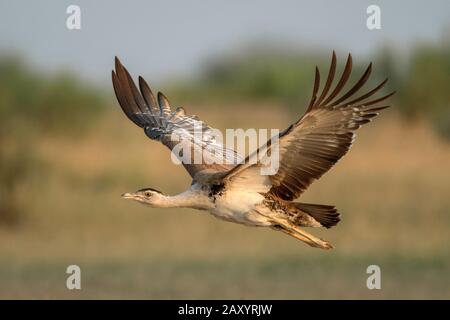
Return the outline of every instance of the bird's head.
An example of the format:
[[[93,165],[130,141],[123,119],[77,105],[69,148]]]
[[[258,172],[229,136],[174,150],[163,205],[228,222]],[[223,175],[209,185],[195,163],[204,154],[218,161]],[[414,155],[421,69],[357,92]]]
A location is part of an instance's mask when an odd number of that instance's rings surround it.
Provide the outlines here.
[[[137,201],[140,203],[148,205],[152,207],[159,207],[163,205],[165,197],[160,191],[150,188],[144,188],[132,193],[126,193],[122,194],[122,198],[127,199],[129,199]]]

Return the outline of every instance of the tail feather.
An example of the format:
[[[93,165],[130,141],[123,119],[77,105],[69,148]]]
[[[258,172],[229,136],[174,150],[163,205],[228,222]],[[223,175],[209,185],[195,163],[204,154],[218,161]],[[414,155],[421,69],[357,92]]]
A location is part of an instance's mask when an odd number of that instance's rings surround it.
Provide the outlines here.
[[[327,228],[330,228],[336,225],[340,220],[340,215],[337,210],[334,206],[317,204],[301,203],[293,203],[296,207],[298,209],[310,215],[323,226]]]

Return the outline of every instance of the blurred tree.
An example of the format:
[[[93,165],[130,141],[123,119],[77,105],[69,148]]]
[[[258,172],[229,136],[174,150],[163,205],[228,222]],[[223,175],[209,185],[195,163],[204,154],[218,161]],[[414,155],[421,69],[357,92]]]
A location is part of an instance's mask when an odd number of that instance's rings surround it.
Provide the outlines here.
[[[35,154],[31,145],[23,141],[15,141],[14,145],[7,146],[8,142],[5,142],[4,136],[0,141],[0,182],[0,224],[15,225],[20,222],[23,215],[21,199],[24,194],[20,192],[20,188],[30,177],[34,170],[41,168],[39,160],[35,158]]]
[[[60,74],[56,76],[38,75],[19,59],[13,56],[0,57],[0,224],[14,224],[19,222],[23,211],[19,189],[25,183],[42,170],[43,167],[34,150],[33,140],[38,132],[52,134],[57,133],[66,136],[73,133],[79,133],[91,126],[104,105],[103,97],[94,89],[82,83],[74,77],[68,74]]]
[[[0,114],[3,120],[9,123],[16,122],[24,122],[32,128],[47,131],[64,130],[64,132],[73,131],[80,132],[88,126],[96,117],[105,104],[102,95],[88,84],[84,84],[71,74],[61,73],[55,76],[39,75],[32,71],[19,59],[12,57],[2,57],[0,61]]]
[[[449,88],[450,78],[450,46],[446,45],[441,47],[423,47],[416,49],[412,56],[408,73],[403,85],[403,89],[400,93],[400,106],[402,113],[409,117],[420,116],[424,116],[431,120],[435,128],[446,138],[450,138],[450,92]]]
[[[404,82],[405,72],[409,66],[407,60],[401,60],[401,57],[397,56],[394,49],[390,47],[386,46],[379,51],[376,55],[374,63],[374,70],[375,76],[378,81],[383,81],[387,76],[388,80],[385,87],[385,92],[390,92],[395,91],[398,93],[392,97],[397,103],[398,101],[399,94],[403,92],[403,88]]]
[[[201,82],[206,91],[215,96],[221,98],[235,98],[251,100],[258,100],[275,99],[280,101],[291,107],[298,106],[299,101],[303,101],[309,97],[311,88],[311,78],[314,74],[314,66],[313,62],[312,55],[299,55],[291,52],[275,51],[261,51],[239,55],[231,58],[213,62],[206,69],[202,77]],[[317,63],[317,59],[313,60]]]

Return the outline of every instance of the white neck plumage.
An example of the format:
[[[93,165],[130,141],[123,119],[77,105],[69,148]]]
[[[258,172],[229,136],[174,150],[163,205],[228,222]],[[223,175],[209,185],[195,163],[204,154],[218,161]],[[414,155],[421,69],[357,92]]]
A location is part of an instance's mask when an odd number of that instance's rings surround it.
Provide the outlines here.
[[[211,208],[212,204],[206,196],[201,194],[197,192],[192,192],[190,189],[184,192],[174,196],[169,196],[161,194],[153,196],[151,203],[148,203],[150,206],[158,208],[189,208],[200,209],[206,210]]]

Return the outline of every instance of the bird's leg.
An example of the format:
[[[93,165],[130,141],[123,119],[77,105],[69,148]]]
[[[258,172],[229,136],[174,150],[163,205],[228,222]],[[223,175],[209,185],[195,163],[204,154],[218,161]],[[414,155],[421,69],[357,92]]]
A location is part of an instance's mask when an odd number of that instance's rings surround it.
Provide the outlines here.
[[[304,242],[313,247],[324,249],[331,249],[334,247],[328,241],[321,239],[310,234],[295,226],[284,224],[282,225],[277,225],[273,227],[271,227],[275,229],[283,232],[291,236]]]

